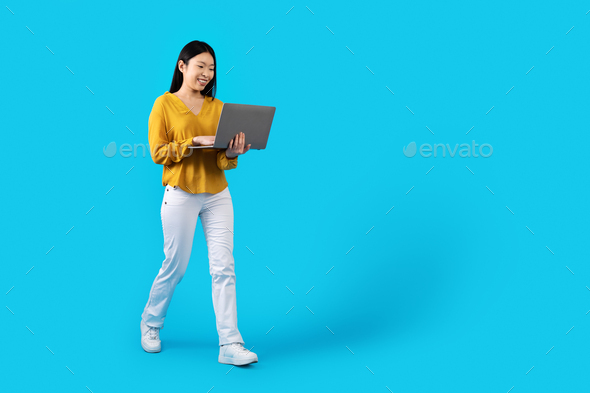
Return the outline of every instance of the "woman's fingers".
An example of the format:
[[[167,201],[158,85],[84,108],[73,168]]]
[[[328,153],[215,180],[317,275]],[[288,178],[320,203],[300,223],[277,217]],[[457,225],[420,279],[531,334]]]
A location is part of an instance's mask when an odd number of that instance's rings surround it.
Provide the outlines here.
[[[241,151],[241,146],[242,148],[241,144],[242,134],[241,132],[236,135],[237,140],[237,144],[236,148],[240,151]]]
[[[241,154],[249,150],[249,149],[251,145],[247,145],[249,146],[244,150],[245,142],[245,135],[243,132],[239,132],[233,139],[230,140],[229,147],[228,147],[232,153],[236,153]]]

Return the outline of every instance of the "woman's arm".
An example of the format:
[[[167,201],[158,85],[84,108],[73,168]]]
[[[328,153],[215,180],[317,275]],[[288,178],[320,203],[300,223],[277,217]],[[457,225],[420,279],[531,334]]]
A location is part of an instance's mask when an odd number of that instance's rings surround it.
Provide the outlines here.
[[[156,164],[168,165],[172,163],[181,161],[183,158],[191,155],[193,150],[188,147],[193,145],[192,138],[179,141],[174,141],[170,142],[168,136],[168,130],[166,129],[165,114],[161,103],[156,99],[151,112],[148,121],[148,138],[150,149],[150,153],[153,160]]]
[[[226,155],[226,149],[218,151],[217,156],[217,164],[218,168],[222,170],[226,170],[235,169],[237,166],[237,156],[232,158],[228,158]]]

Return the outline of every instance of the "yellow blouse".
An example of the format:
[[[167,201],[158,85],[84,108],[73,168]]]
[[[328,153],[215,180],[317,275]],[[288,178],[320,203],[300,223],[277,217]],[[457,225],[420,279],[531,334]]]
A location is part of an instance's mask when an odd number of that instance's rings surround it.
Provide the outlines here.
[[[184,104],[182,100],[167,90],[163,95],[156,98],[148,122],[148,138],[151,157],[156,164],[164,165],[162,180],[162,185],[178,186],[183,190],[194,194],[201,193],[217,193],[223,191],[228,185],[225,177],[224,170],[237,168],[237,156],[230,159],[225,154],[226,149],[190,149],[193,137],[198,136],[214,136],[216,131],[222,108],[223,102],[216,98],[206,97],[199,113],[196,115]]]

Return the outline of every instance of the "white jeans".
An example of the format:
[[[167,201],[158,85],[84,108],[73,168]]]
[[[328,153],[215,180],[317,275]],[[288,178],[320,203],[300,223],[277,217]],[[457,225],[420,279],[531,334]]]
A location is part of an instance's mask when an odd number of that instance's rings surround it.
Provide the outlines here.
[[[233,207],[232,200],[228,187],[216,194],[206,193],[190,194],[179,188],[167,185],[161,207],[161,214],[164,237],[164,247],[165,259],[151,288],[149,298],[142,315],[143,321],[149,326],[163,328],[165,317],[176,286],[183,279],[190,257],[197,220],[200,216],[208,249],[209,269],[212,279],[212,297],[220,346],[236,342],[244,343],[237,326],[236,287],[235,289],[236,278],[234,270],[233,245]]]

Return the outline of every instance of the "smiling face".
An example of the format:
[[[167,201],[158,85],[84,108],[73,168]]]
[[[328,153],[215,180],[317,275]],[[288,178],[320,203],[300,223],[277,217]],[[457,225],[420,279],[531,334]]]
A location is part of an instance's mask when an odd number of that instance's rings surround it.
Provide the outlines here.
[[[213,57],[209,53],[203,52],[191,58],[188,63],[188,67],[182,60],[179,63],[179,68],[183,75],[183,87],[188,88],[194,91],[199,91],[204,95],[207,90],[207,86],[213,79],[215,72],[215,66]]]

